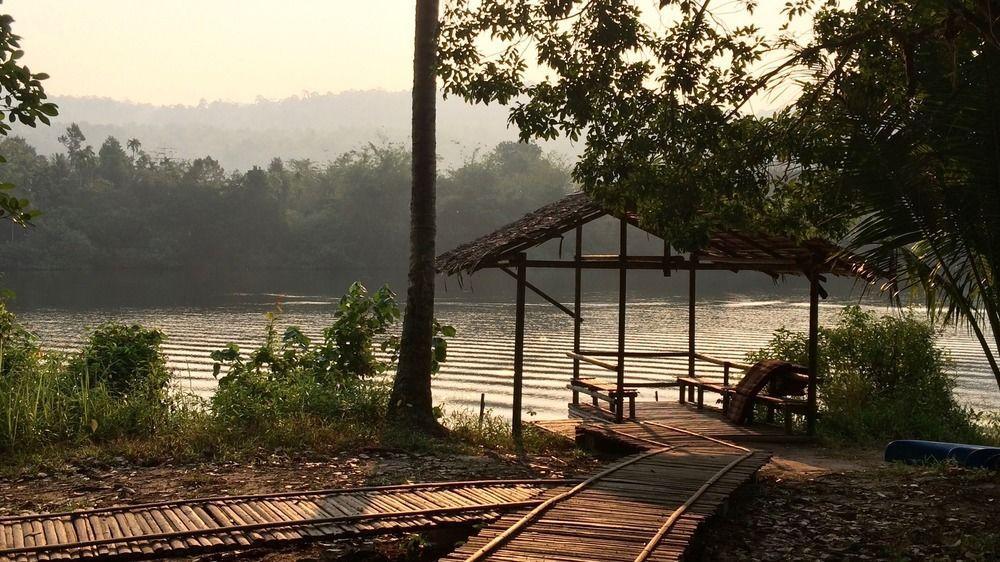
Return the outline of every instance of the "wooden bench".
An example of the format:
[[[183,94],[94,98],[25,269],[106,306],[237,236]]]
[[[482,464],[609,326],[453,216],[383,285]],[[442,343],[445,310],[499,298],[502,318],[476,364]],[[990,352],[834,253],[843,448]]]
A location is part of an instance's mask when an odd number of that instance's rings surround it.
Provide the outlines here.
[[[700,409],[704,408],[704,394],[706,390],[719,394],[722,398],[722,412],[728,411],[730,397],[735,391],[733,386],[721,384],[690,377],[677,377],[680,403],[693,402]],[[760,403],[767,406],[767,422],[774,422],[775,412],[780,410],[783,414],[785,432],[789,434],[793,433],[792,414],[807,415],[807,402],[802,399],[767,395],[763,391],[752,398],[755,404]],[[748,423],[752,423],[752,414]]]
[[[619,392],[616,384],[594,378],[582,378],[571,380],[567,388],[573,391],[589,395],[592,398],[594,407],[599,407],[598,401],[602,400],[609,403],[611,412],[615,414],[618,401]],[[629,419],[635,419],[636,413],[635,402],[638,392],[636,388],[629,388],[627,387],[622,390],[621,394],[623,398],[627,398],[629,403]]]

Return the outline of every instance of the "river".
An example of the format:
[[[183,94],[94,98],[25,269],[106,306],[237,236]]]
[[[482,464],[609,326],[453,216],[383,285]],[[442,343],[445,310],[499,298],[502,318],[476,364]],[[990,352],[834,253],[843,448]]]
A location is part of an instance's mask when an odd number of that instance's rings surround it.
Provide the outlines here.
[[[10,306],[41,338],[46,348],[68,350],[78,346],[85,328],[112,320],[159,328],[168,335],[164,348],[178,388],[206,395],[216,386],[209,353],[232,341],[247,351],[261,342],[266,313],[281,305],[280,325],[297,325],[313,337],[331,322],[335,304],[348,281],[324,277],[321,282],[307,280],[315,275],[279,273],[241,274],[237,280],[209,275],[200,279],[178,274],[94,274],[64,273],[8,275],[3,284],[19,294]],[[441,321],[456,326],[458,334],[450,344],[448,360],[434,380],[435,400],[448,408],[478,407],[481,392],[485,394],[487,405],[501,415],[510,415],[514,313],[509,291],[497,289],[500,282],[493,278],[475,291],[459,290],[452,281],[439,297],[435,313]],[[724,359],[742,361],[746,352],[763,346],[776,328],[806,329],[808,307],[801,287],[774,285],[727,287],[725,282],[711,282],[698,301],[697,350]],[[572,347],[572,320],[554,307],[541,301],[527,304],[524,405],[530,419],[565,417],[571,362],[564,354]],[[686,350],[687,318],[686,292],[676,279],[662,287],[653,282],[638,283],[630,292],[627,319],[627,348],[632,351]],[[977,342],[961,327],[946,327],[939,342],[951,353],[958,384],[955,392],[960,401],[981,409],[1000,410],[1000,393]],[[616,340],[617,304],[614,290],[600,289],[584,293],[584,348],[612,349]],[[630,360],[626,366],[631,380],[668,381],[686,369],[686,362],[657,360]],[[860,302],[850,287],[840,287],[820,308],[821,324],[832,324],[844,305]],[[867,308],[888,311],[878,299],[861,300]],[[571,302],[565,290],[553,292],[565,302]],[[368,276],[369,287],[384,280],[377,276]],[[652,399],[653,390],[643,389],[641,399]],[[674,389],[659,390],[672,398]],[[601,377],[609,374],[584,369]]]

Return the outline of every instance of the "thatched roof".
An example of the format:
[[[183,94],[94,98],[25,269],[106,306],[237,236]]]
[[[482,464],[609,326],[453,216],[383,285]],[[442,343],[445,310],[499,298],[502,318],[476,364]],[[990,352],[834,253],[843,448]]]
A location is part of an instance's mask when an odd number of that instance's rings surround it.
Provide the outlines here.
[[[577,192],[544,206],[493,232],[458,247],[439,256],[436,261],[436,269],[449,275],[462,272],[471,273],[557,237],[579,225],[603,216],[606,212],[582,192]]]
[[[699,251],[697,269],[754,270],[772,274],[803,274],[807,268],[813,268],[816,272],[875,279],[880,276],[864,264],[862,260],[829,241],[816,239],[798,242],[786,237],[735,230],[725,230],[714,233],[706,247]],[[471,273],[483,268],[508,265],[521,253],[609,213],[581,191],[544,206],[497,230],[440,255],[435,262],[437,270],[446,274]],[[630,266],[647,266],[651,268],[663,265],[680,269],[690,268],[690,261],[679,257],[661,258],[655,263],[645,257],[633,257]],[[635,217],[625,217],[631,224],[636,225]],[[590,265],[599,265],[599,260],[587,260]]]

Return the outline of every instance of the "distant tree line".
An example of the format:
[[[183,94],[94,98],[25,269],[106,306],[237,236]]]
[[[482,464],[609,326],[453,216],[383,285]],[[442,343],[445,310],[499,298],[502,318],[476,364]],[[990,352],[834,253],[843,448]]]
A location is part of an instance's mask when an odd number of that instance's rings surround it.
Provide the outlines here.
[[[8,232],[0,232],[0,263],[3,270],[26,269],[202,268],[217,267],[338,269],[343,268],[400,269],[406,264],[410,181],[409,149],[399,144],[369,145],[340,155],[330,162],[273,159],[267,166],[229,172],[210,156],[186,161],[148,154],[138,139],[108,138],[95,150],[75,123],[60,138],[66,152],[44,157],[22,139],[14,137],[0,140],[0,152],[8,158],[1,172],[41,212],[32,228],[4,225]],[[567,165],[531,144],[501,143],[488,152],[475,154],[462,165],[440,174],[438,197],[438,248],[446,249],[484,233],[573,189]]]

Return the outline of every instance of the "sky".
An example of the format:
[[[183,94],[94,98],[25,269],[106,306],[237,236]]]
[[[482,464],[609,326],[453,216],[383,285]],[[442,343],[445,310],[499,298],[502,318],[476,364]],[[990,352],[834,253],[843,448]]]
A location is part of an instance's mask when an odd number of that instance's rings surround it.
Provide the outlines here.
[[[414,0],[2,0],[2,9],[15,17],[14,32],[22,36],[26,62],[35,71],[48,72],[47,93],[60,96],[93,96],[160,105],[195,105],[203,101],[252,102],[259,98],[278,99],[309,93],[334,93],[353,90],[407,91],[411,84]],[[782,2],[767,0],[752,18],[761,27],[773,29],[780,23]],[[641,0],[649,3],[649,19],[664,17],[657,0]],[[750,21],[722,10],[727,24],[740,25]]]
[[[159,104],[197,104],[200,100],[250,102],[259,97],[278,99],[310,92],[320,93],[376,89],[395,91],[408,89],[411,82],[414,0],[5,0],[1,8],[15,18],[14,33],[22,36],[26,63],[34,70],[49,73],[46,90],[55,95],[96,96]]]

